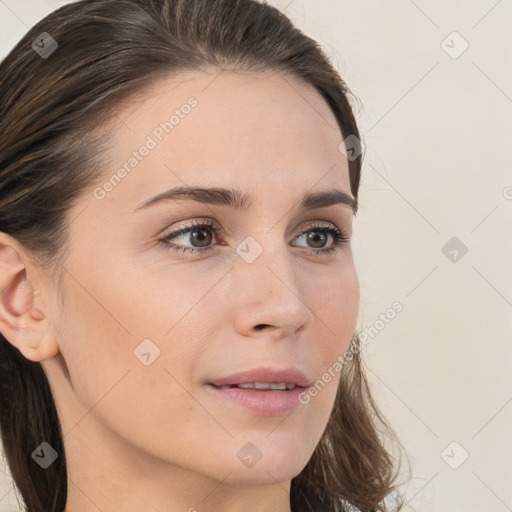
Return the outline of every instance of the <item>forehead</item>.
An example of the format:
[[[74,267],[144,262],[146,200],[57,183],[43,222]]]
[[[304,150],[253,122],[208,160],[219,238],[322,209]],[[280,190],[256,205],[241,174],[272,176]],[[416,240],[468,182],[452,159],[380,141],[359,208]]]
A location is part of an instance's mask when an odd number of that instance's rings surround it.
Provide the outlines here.
[[[257,194],[288,190],[301,196],[316,184],[323,189],[335,186],[350,193],[347,160],[339,150],[342,136],[333,113],[321,95],[312,87],[289,75],[268,71],[260,73],[237,73],[217,70],[208,73],[192,71],[159,80],[132,97],[117,108],[110,146],[111,174],[124,167],[122,182],[109,195],[111,199],[122,197],[124,202],[135,207],[147,195],[160,192],[167,187],[189,185],[236,188]],[[145,146],[144,157],[133,155]]]

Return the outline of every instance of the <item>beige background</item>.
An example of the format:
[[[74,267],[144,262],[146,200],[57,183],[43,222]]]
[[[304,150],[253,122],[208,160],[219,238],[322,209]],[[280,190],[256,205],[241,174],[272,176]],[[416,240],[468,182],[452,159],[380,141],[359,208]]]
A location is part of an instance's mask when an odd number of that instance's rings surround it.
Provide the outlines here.
[[[361,287],[360,329],[368,336],[364,350],[370,380],[381,405],[406,447],[414,477],[404,489],[409,500],[406,511],[431,512],[512,512],[512,157],[510,149],[512,130],[512,25],[512,6],[510,0],[429,0],[278,0],[270,3],[280,6],[302,29],[322,43],[363,105],[357,112],[367,149],[354,242]],[[67,2],[54,0],[0,0],[0,50],[3,56],[24,33],[45,14]],[[0,512],[18,511],[7,468],[0,475]],[[404,309],[386,323],[378,316],[392,316],[394,302],[399,302]],[[462,256],[461,244],[468,248]]]

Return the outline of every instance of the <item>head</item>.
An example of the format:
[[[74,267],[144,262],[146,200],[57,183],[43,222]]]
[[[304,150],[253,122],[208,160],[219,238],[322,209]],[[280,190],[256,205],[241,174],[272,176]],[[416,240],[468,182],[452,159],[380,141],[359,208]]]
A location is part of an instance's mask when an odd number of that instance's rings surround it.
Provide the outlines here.
[[[356,329],[359,301],[359,285],[350,243],[353,218],[357,211],[362,154],[349,158],[344,141],[360,139],[347,87],[318,45],[273,7],[253,0],[97,0],[68,4],[35,25],[0,65],[0,325],[1,433],[9,468],[29,510],[64,510],[71,477],[84,461],[78,443],[84,436],[110,443],[108,455],[122,468],[124,458],[137,461],[142,479],[172,466],[185,479],[197,474],[235,487],[288,483],[293,512],[356,506],[364,510],[384,510],[383,499],[393,488],[393,462],[379,438],[379,426],[388,427],[373,401],[362,369]],[[253,411],[222,397],[214,382],[231,374],[260,367],[301,370],[308,384],[295,407],[285,411]],[[60,455],[46,469],[34,463],[33,452],[45,441]],[[45,58],[30,45],[44,31],[59,45]]]

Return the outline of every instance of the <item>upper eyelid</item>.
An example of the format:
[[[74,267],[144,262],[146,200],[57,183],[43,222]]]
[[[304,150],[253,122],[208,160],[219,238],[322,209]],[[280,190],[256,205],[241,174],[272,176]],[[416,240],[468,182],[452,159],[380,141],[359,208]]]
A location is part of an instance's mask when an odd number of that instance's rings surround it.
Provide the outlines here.
[[[226,229],[219,222],[214,219],[210,218],[203,218],[199,217],[189,221],[185,221],[185,222],[174,227],[167,227],[164,231],[164,235],[178,231],[182,229],[188,229],[205,224],[219,230],[226,231]],[[299,232],[309,228],[304,227],[304,224],[311,223],[311,227],[324,227],[323,225],[331,225],[343,231],[343,224],[339,225],[339,223],[331,221],[325,220],[316,219],[314,220],[304,221],[301,225],[295,232]],[[317,226],[321,224],[322,226]]]

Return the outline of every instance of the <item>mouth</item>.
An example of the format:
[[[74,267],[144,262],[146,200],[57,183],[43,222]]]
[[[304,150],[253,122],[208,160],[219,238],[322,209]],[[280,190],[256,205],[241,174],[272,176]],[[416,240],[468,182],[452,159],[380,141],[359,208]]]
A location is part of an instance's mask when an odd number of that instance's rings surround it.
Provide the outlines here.
[[[286,369],[275,369],[267,367],[261,367],[206,382],[205,388],[223,405],[240,407],[254,414],[265,416],[273,416],[283,414],[291,411],[303,403],[300,399],[300,395],[305,391],[311,381],[305,374],[293,366]]]
[[[241,383],[235,384],[221,385],[209,384],[215,387],[223,389],[230,388],[250,389],[254,389],[263,391],[274,390],[280,390],[285,391],[293,389],[296,387],[305,387],[303,386],[299,386],[294,383],[289,383],[285,382],[279,383],[268,383],[253,382],[249,383]]]
[[[224,404],[242,409],[258,416],[277,416],[291,412],[301,404],[300,396],[307,388],[304,386],[299,386],[293,383],[256,383],[245,383],[226,385],[217,385],[210,383],[206,385],[206,389]]]

